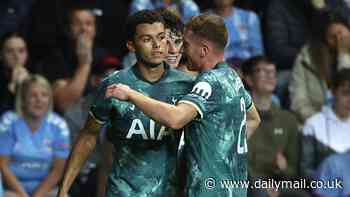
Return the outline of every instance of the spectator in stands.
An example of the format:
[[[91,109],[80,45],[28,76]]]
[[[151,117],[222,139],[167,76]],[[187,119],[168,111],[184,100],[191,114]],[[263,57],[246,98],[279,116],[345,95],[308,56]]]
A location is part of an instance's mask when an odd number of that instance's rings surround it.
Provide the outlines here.
[[[312,7],[310,1],[298,0],[297,1],[293,0],[271,0],[266,10],[265,17],[263,22],[264,26],[265,43],[267,55],[271,58],[272,61],[276,63],[278,72],[277,79],[278,77],[276,92],[280,98],[284,107],[288,107],[289,103],[287,93],[287,89],[291,71],[293,64],[298,53],[309,37],[311,33],[310,24],[311,26],[311,13]]]
[[[193,16],[199,15],[200,11],[198,5],[192,0],[132,0],[130,7],[130,14],[133,14],[138,11],[146,9],[153,10],[161,8],[166,8],[170,7],[175,9],[180,13],[182,20],[186,22],[187,21]]]
[[[3,84],[0,89],[0,113],[14,108],[14,98],[16,87],[19,84],[28,76],[28,72],[26,67],[28,60],[28,54],[26,42],[20,34],[16,33],[6,33],[2,38],[0,42],[0,78],[3,80],[2,83]]]
[[[57,192],[57,185],[62,175],[66,159],[69,153],[69,131],[65,121],[57,115],[51,112],[52,100],[51,86],[44,78],[38,75],[32,75],[24,81],[20,87],[16,96],[16,112],[11,111],[4,113],[0,121],[0,168],[6,188],[5,197],[12,197],[16,196],[27,197],[42,197],[55,196]]]
[[[232,6],[234,0],[214,0],[215,7],[213,11],[217,14],[223,17],[227,28],[229,32],[229,41],[228,45],[225,50],[225,57],[227,62],[234,66],[238,66],[245,60],[251,57],[264,54],[264,52],[260,27],[260,21],[258,17],[255,13]]]
[[[79,5],[73,7],[68,14],[69,24],[67,28],[68,30],[68,40],[64,42],[62,48],[46,58],[36,67],[36,72],[41,73],[49,78],[49,79],[53,84],[53,93],[55,100],[55,104],[56,110],[63,112],[80,99],[88,90],[87,86],[90,73],[92,68],[103,56],[107,54],[106,50],[100,47],[96,46],[95,42],[96,30],[96,17],[89,6]]]
[[[342,154],[335,154],[327,158],[323,161],[318,169],[315,174],[314,179],[323,181],[325,183],[329,182],[329,187],[321,187],[314,189],[314,193],[318,196],[323,197],[350,197],[350,170],[348,166],[350,162],[350,151],[347,152]]]
[[[323,105],[331,102],[331,95],[329,88],[333,77],[337,70],[350,67],[350,24],[344,19],[335,15],[330,15],[325,22],[320,20],[320,23],[324,23],[324,27],[320,34],[319,38],[314,39],[302,49],[296,60],[292,73],[292,76],[289,88],[290,92],[291,108],[299,117],[302,122],[314,114],[320,111]]]
[[[286,0],[282,1],[278,0],[271,0],[266,13],[266,25],[265,29],[266,39],[266,46],[267,52],[272,61],[276,62],[278,70],[291,70],[293,66],[294,61],[301,48],[307,40],[310,34],[311,12],[312,8],[309,1],[304,1]]]
[[[282,105],[289,108],[288,92],[287,88],[291,77],[291,71],[293,68],[295,60],[304,44],[312,37],[317,36],[320,32],[319,25],[323,25],[321,21],[327,13],[337,11],[348,14],[350,12],[342,0],[275,0],[271,0],[268,6],[263,23],[264,23],[264,29],[266,49],[268,56],[272,61],[276,63],[278,71],[278,82],[276,91],[282,101]]]
[[[343,153],[350,150],[350,144],[348,139],[350,138],[350,69],[342,69],[335,76],[332,88],[332,92],[334,95],[334,102],[332,106],[324,106],[321,112],[317,113],[307,120],[303,129],[301,164],[301,169],[305,177],[312,178],[316,169],[323,160],[332,153]]]
[[[263,56],[257,56],[248,60],[242,65],[242,69],[245,81],[251,91],[252,97],[261,117],[262,121],[258,129],[253,133],[248,142],[249,154],[248,153],[249,175],[252,180],[262,179],[291,180],[297,178],[298,167],[298,125],[296,117],[291,113],[282,109],[274,104],[272,99],[273,93],[276,87],[277,79],[277,75],[276,66]],[[250,196],[254,197],[259,196],[266,196],[267,191],[253,190]],[[290,193],[293,191],[281,191]]]

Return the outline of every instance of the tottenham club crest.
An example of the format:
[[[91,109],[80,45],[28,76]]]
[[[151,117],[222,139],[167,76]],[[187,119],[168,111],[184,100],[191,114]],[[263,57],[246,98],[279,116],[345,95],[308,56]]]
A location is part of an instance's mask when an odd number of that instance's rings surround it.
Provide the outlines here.
[[[206,99],[207,99],[211,96],[212,92],[212,88],[209,83],[205,82],[200,82],[196,84],[193,88],[191,92],[195,93],[205,98]]]

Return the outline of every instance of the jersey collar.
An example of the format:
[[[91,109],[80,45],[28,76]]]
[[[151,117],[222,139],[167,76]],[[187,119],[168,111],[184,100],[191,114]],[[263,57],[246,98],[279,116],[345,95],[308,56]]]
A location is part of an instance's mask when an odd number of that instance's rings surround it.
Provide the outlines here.
[[[136,78],[150,84],[155,84],[161,81],[165,78],[166,78],[169,72],[170,66],[171,65],[169,65],[165,62],[163,62],[164,69],[164,73],[163,74],[157,81],[151,82],[144,78],[139,69],[138,70],[138,66],[136,64],[132,66],[132,69],[131,69]]]
[[[229,67],[227,63],[223,61],[224,62],[221,62],[217,63],[215,67],[213,68],[216,69]]]

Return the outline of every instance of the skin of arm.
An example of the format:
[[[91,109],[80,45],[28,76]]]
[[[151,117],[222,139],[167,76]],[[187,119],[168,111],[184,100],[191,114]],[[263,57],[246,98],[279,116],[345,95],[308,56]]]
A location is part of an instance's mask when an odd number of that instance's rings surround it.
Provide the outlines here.
[[[105,141],[102,144],[102,149],[101,153],[102,155],[102,160],[100,166],[98,170],[98,177],[97,194],[98,196],[96,197],[105,197],[106,188],[108,180],[108,172],[112,169],[113,159],[113,145],[109,142],[107,140],[103,140]]]
[[[94,149],[96,145],[97,139],[102,125],[95,120],[90,114],[83,128],[80,132],[78,138],[68,159],[66,167],[64,171],[63,180],[60,186],[59,191],[58,197],[65,197],[69,190],[74,180],[80,171],[83,165],[86,161],[88,157]]]
[[[77,69],[72,79],[68,80],[59,80],[54,84],[53,89],[54,97],[57,105],[60,111],[65,111],[68,107],[74,103],[82,96],[85,85],[87,82],[90,71],[90,65],[82,65],[77,68]]]
[[[261,120],[258,112],[253,102],[252,106],[253,105],[251,109],[247,112],[247,137],[248,139],[252,136],[254,132],[258,127],[260,124]]]
[[[76,44],[77,48],[76,49],[76,53],[78,61],[78,65],[77,69],[74,74],[73,78],[68,80],[66,79],[58,80],[53,87],[54,98],[60,111],[64,111],[71,105],[78,101],[82,95],[90,73],[91,67],[93,60],[93,40],[86,35],[82,34],[78,39]]]
[[[175,106],[162,102],[156,100],[148,97],[132,89],[125,85],[121,84],[114,84],[107,87],[106,93],[106,97],[115,97],[121,100],[130,101],[143,111],[146,115],[165,126],[174,129],[180,129],[182,128],[196,117],[198,113],[196,109],[192,106],[188,104],[182,103]]]
[[[59,158],[55,158],[54,163],[53,161],[53,166],[49,174],[43,181],[33,195],[35,197],[45,197],[47,194],[49,192],[56,186],[62,177],[64,169],[65,161],[65,159]]]
[[[3,176],[4,182],[5,180],[6,185],[8,185],[9,189],[15,192],[21,197],[29,197],[29,196],[24,189],[22,185],[17,178],[10,169],[8,165],[9,163],[10,158],[6,156],[0,156],[0,164],[1,172]]]

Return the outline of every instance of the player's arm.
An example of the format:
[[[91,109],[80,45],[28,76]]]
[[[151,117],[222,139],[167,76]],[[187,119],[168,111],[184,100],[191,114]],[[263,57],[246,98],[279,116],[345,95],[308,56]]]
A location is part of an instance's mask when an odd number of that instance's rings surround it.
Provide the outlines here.
[[[61,185],[60,185],[58,197],[65,197],[69,190],[74,180],[80,171],[83,165],[86,161],[91,152],[94,150],[100,130],[102,126],[96,119],[89,115],[88,119],[83,128],[80,132],[76,142],[70,155],[67,162]]]
[[[197,112],[196,108],[191,105],[185,103],[181,103],[177,105],[171,105],[167,103],[159,101],[143,95],[140,93],[132,90],[129,96],[129,101],[135,104],[139,108],[148,116],[165,126],[174,129],[180,129],[182,128],[191,121],[197,116]]]
[[[254,132],[258,127],[261,121],[259,114],[253,102],[252,105],[252,106],[248,112],[247,110],[247,134],[248,140],[251,137]]]
[[[191,105],[185,103],[181,103],[175,106],[148,97],[132,89],[127,86],[120,84],[115,84],[108,87],[106,93],[106,97],[115,97],[121,100],[127,100],[142,110],[145,114],[163,125],[174,129],[178,129],[182,128],[197,116],[197,111],[195,107]]]

